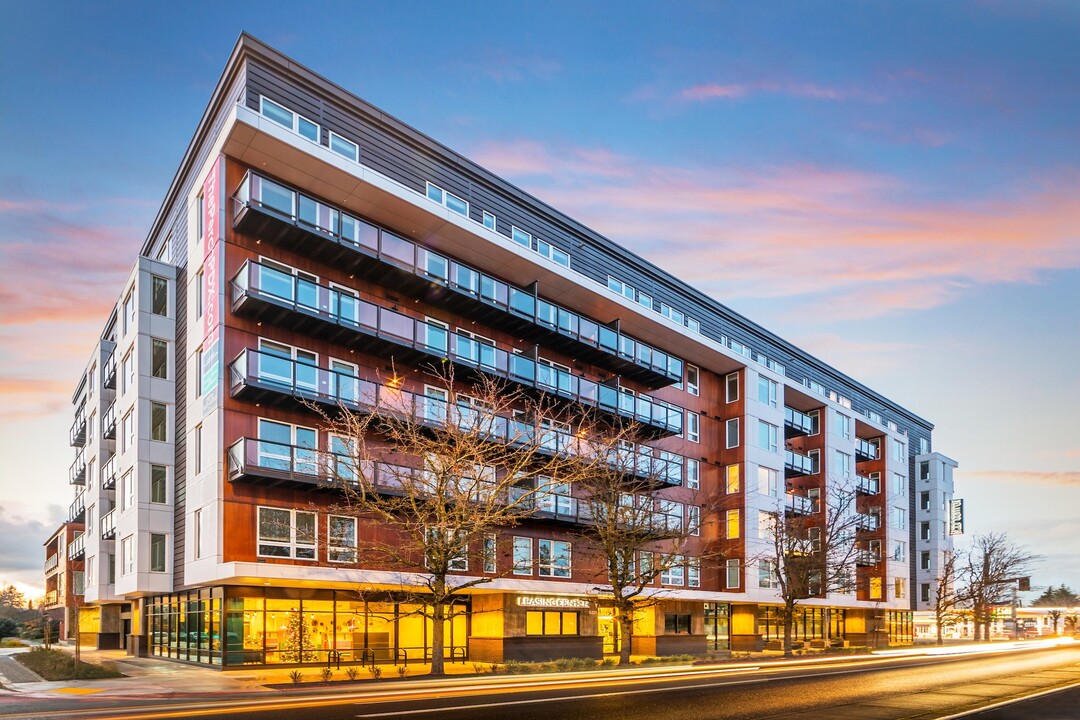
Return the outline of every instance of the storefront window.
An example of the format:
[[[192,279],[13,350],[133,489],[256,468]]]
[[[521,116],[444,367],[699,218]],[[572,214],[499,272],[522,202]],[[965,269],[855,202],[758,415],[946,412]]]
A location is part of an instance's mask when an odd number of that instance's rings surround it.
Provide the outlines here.
[[[578,612],[526,611],[526,635],[578,635]]]

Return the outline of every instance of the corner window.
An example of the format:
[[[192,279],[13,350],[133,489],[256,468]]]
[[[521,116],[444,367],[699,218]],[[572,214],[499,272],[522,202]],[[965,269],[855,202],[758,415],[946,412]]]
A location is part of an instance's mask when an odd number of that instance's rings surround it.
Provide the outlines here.
[[[312,560],[316,559],[317,532],[316,527],[316,514],[311,512],[265,507],[258,507],[258,539],[257,552],[258,556]]]
[[[726,448],[731,449],[739,446],[740,442],[740,431],[739,418],[735,417],[726,421]]]
[[[154,338],[151,341],[152,345],[151,356],[151,373],[152,377],[164,379],[168,379],[168,342]]]
[[[167,536],[163,534],[152,534],[150,536],[150,572],[162,573],[166,572],[166,540]]]
[[[739,373],[731,373],[726,376],[725,382],[726,394],[726,402],[731,403],[737,401],[739,398]]]
[[[168,281],[164,278],[156,276],[152,276],[152,293],[151,312],[156,315],[161,316],[168,316]]]
[[[168,439],[168,406],[162,403],[155,402],[151,402],[151,426],[150,439],[155,441],[166,442]]]
[[[778,384],[774,381],[766,377],[758,375],[758,401],[773,408],[778,407]]]
[[[167,503],[167,467],[163,465],[152,464],[150,467],[150,503],[163,504]]]

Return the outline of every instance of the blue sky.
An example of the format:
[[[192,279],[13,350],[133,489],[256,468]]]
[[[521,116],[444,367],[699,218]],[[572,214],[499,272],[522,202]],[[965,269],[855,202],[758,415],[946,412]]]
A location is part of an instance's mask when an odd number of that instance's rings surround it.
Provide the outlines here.
[[[241,29],[248,31],[326,77],[511,180],[938,424],[934,447],[960,461],[958,493],[968,499],[969,532],[1003,530],[1045,557],[1034,582],[1080,586],[1080,419],[1080,192],[1080,5],[1072,2],[985,2],[596,3],[4,3],[0,42],[0,260],[8,280],[0,292],[0,538],[0,578],[40,584],[40,540],[66,515],[72,387]]]

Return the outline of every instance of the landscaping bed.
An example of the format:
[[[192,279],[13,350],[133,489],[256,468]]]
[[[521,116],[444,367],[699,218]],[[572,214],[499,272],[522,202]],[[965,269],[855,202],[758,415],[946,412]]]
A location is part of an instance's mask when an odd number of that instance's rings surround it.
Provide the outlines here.
[[[52,649],[34,648],[28,652],[15,654],[14,658],[23,665],[44,679],[50,681],[80,679],[102,679],[123,677],[122,673],[110,666],[84,662],[80,662],[77,667],[73,656],[66,652]]]

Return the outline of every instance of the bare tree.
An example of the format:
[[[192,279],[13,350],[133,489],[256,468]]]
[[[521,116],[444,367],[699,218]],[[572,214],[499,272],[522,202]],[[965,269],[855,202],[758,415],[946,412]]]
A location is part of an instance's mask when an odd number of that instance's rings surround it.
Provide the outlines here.
[[[546,430],[555,411],[549,403],[482,376],[467,393],[456,386],[452,371],[440,371],[427,380],[439,388],[438,397],[419,396],[393,389],[399,382],[391,382],[389,391],[360,401],[375,409],[364,414],[339,407],[338,412],[323,412],[323,425],[335,440],[325,458],[328,473],[343,494],[335,511],[357,518],[361,527],[375,527],[357,539],[357,548],[366,565],[399,574],[401,588],[432,623],[432,675],[444,674],[444,623],[451,605],[469,589],[492,581],[497,575],[475,571],[494,561],[488,537],[527,518],[535,509],[534,495],[573,462]]]
[[[943,556],[941,566],[935,580],[936,586],[933,600],[934,604],[932,610],[934,615],[936,628],[936,645],[944,645],[944,628],[946,624],[953,624],[960,620],[963,615],[959,609],[962,600],[958,591],[957,569],[958,557],[955,552],[946,552]]]
[[[1047,611],[1047,616],[1052,620],[1053,633],[1056,637],[1058,630],[1059,623],[1064,614],[1063,610],[1057,608],[1053,608]]]
[[[784,505],[775,511],[769,528],[767,549],[754,558],[758,563],[767,563],[782,603],[779,614],[784,629],[783,648],[785,656],[792,656],[792,632],[799,601],[814,597],[825,597],[828,593],[853,591],[856,559],[859,551],[855,541],[858,518],[854,511],[856,494],[852,487],[835,484],[826,489],[823,506],[816,507],[800,496],[789,496]]]
[[[1029,574],[1036,556],[1016,544],[1003,533],[990,533],[985,535],[976,536],[958,571],[961,584],[960,597],[971,608],[975,630],[975,640],[989,640],[989,626],[994,606],[1011,603],[1018,579]]]
[[[634,422],[618,427],[595,421],[582,434],[576,464],[565,469],[562,479],[574,487],[586,521],[575,535],[575,547],[596,559],[596,592],[610,603],[619,633],[620,665],[630,665],[635,611],[657,605],[668,593],[656,583],[666,577],[700,578],[702,560],[715,556],[699,539],[702,531],[702,518],[708,517],[714,502],[684,484],[682,458],[636,443],[642,428]]]

